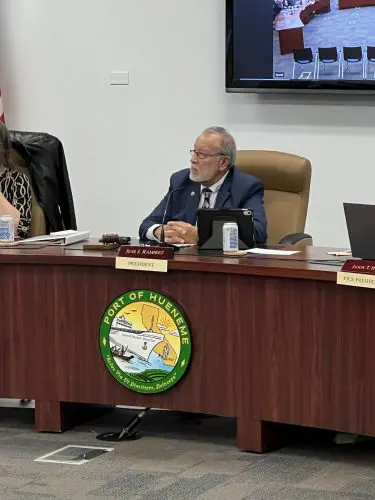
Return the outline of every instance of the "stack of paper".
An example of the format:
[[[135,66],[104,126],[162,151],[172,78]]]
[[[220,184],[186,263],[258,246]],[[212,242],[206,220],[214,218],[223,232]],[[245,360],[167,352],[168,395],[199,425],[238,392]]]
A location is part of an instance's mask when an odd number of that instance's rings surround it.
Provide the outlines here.
[[[274,249],[252,248],[254,249],[248,249],[246,252],[248,253],[266,255],[285,256],[289,256],[300,252],[298,251],[281,250],[275,249]]]
[[[89,239],[90,235],[90,231],[65,230],[65,231],[54,232],[47,235],[39,236],[26,239],[18,242],[18,246],[23,244],[28,245],[35,243],[36,244],[44,243],[48,245],[69,245],[83,241]]]

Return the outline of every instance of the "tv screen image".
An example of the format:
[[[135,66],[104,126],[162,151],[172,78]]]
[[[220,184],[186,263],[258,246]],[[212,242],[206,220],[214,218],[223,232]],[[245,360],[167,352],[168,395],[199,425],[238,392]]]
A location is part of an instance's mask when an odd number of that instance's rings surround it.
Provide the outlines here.
[[[226,29],[227,51],[226,56],[227,91],[271,90],[275,89],[294,90],[329,90],[371,92],[375,91],[375,0],[227,0],[227,18]]]

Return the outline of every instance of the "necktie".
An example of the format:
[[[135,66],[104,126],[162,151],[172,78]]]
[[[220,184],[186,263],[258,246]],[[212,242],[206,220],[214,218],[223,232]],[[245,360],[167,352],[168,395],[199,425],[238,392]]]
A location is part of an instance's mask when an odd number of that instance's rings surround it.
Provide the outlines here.
[[[210,205],[210,198],[212,194],[212,190],[209,188],[204,188],[202,191],[202,192],[204,196],[203,201],[202,208],[207,209],[211,208]]]

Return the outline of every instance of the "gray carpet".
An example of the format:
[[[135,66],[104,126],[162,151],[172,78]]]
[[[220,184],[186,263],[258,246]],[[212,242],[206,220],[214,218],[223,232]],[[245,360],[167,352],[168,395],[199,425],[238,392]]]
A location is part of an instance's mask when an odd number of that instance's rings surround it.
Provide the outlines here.
[[[25,499],[77,499],[188,500],[192,499],[207,500],[277,500],[307,499],[312,500],[366,500],[375,498],[375,447],[373,443],[341,446],[332,444],[332,435],[327,433],[308,434],[298,446],[263,455],[239,452],[235,445],[235,423],[232,419],[212,418],[191,421],[171,412],[153,412],[148,415],[142,427],[144,437],[138,441],[116,444],[104,443],[95,439],[96,433],[117,429],[133,415],[133,411],[119,410],[96,421],[60,435],[38,434],[33,431],[33,409],[0,408],[0,500]],[[71,444],[86,446],[114,446],[115,450],[80,466],[34,462],[35,459],[58,448]]]
[[[340,10],[338,8],[338,0],[331,0],[331,12],[319,15],[312,19],[303,29],[305,47],[311,47],[314,53],[318,47],[330,47],[334,46],[341,51],[343,46],[360,46],[364,49],[368,45],[375,45],[375,33],[374,29],[375,21],[375,6]],[[284,72],[285,78],[292,78],[293,54],[281,55],[279,46],[278,33],[274,31],[274,71],[280,72]],[[362,67],[361,63],[351,64],[348,70],[344,74],[344,79],[362,79]],[[338,73],[338,68],[337,64],[326,65],[324,72],[321,64],[320,79],[337,79]],[[302,70],[313,72],[313,64],[300,66],[296,77],[298,77]],[[375,66],[372,62],[369,66],[368,79],[372,79],[374,75]],[[346,62],[343,67],[346,68]]]

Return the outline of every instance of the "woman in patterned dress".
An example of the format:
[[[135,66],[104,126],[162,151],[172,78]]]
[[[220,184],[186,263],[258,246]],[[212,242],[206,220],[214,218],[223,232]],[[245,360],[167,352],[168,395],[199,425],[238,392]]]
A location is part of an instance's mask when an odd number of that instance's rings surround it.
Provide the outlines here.
[[[31,204],[32,196],[30,182],[27,175],[13,168],[10,161],[10,156],[9,133],[5,125],[0,122],[0,216],[7,215],[12,217],[14,221],[15,231],[15,235],[22,237],[26,237],[30,228],[31,220]]]

